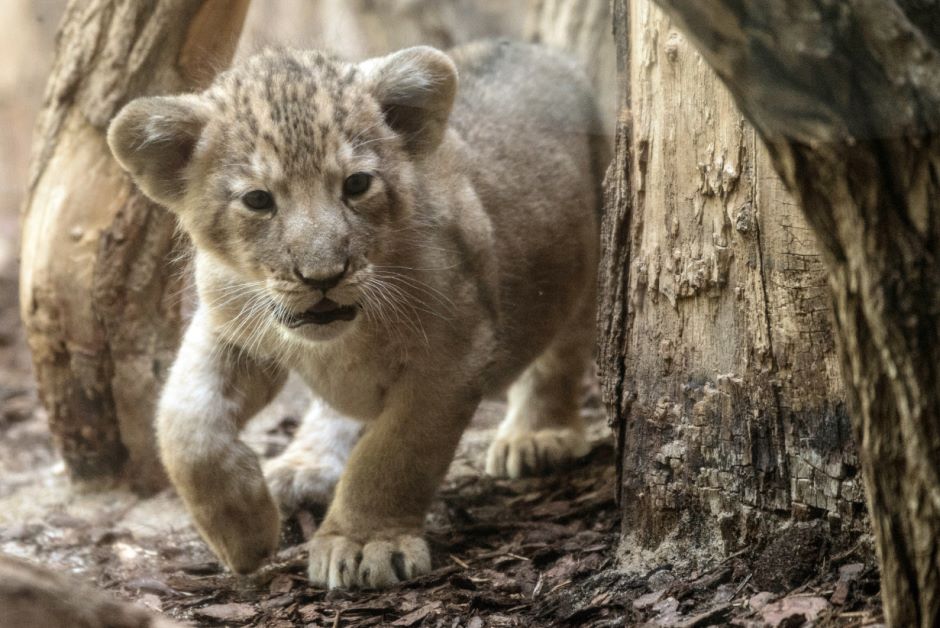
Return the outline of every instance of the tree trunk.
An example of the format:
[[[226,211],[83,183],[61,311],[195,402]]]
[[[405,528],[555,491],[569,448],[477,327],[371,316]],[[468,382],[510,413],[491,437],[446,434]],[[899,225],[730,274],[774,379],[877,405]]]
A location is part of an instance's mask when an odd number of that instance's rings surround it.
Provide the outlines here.
[[[824,268],[813,233],[770,165],[770,156],[719,80],[663,14],[647,0],[614,2],[614,19],[621,77],[621,96],[615,160],[608,179],[601,274],[600,353],[604,397],[619,433],[624,564],[641,569],[654,563],[712,559],[768,539],[793,521],[822,520],[823,533],[834,536],[866,529],[863,498],[830,317],[831,307]]]
[[[182,625],[168,619],[150,614],[136,606],[115,601],[100,593],[63,576],[26,562],[0,555],[0,628],[53,627],[86,628],[178,628]]]
[[[204,87],[232,57],[249,0],[74,0],[68,5],[58,36],[56,57],[36,131],[22,229],[21,308],[43,403],[49,415],[50,426],[72,479],[81,483],[108,483],[127,478],[137,489],[150,490],[164,483],[153,440],[151,422],[155,398],[179,341],[181,276],[173,217],[141,196],[112,159],[105,141],[107,124],[123,104],[137,96]]]
[[[737,103],[765,142],[777,172],[796,196],[824,254],[834,306],[840,353],[855,432],[860,442],[860,459],[882,571],[882,590],[887,622],[897,626],[934,626],[940,624],[940,294],[940,142],[940,21],[934,0],[766,0],[758,4],[724,0],[657,0],[681,25],[732,92]]]

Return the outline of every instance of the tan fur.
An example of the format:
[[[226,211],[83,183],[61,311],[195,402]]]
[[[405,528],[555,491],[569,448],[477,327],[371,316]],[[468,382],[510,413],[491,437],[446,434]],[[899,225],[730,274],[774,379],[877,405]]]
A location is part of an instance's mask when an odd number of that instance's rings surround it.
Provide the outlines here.
[[[422,46],[354,65],[315,52],[269,51],[224,74],[204,94],[134,100],[114,120],[108,136],[114,154],[146,193],[174,211],[196,245],[196,279],[200,303],[163,393],[156,421],[161,454],[169,474],[208,544],[235,572],[251,571],[276,548],[280,517],[257,459],[238,438],[240,427],[278,392],[288,371],[296,372],[327,405],[314,407],[289,451],[265,467],[270,485],[283,509],[329,499],[344,459],[349,455],[327,514],[310,547],[310,580],[331,587],[381,587],[429,571],[432,562],[421,531],[427,508],[479,399],[510,387],[510,409],[486,460],[487,473],[512,477],[544,470],[586,453],[584,430],[578,415],[579,383],[591,349],[600,171],[607,161],[590,91],[580,72],[561,56],[539,47],[494,42],[469,45],[448,55]],[[358,308],[355,319],[288,328],[282,323],[324,299]],[[247,208],[241,196],[256,189],[272,192],[277,208],[264,213]],[[361,196],[343,195],[343,180],[355,171],[372,173],[371,187]],[[310,287],[345,271],[336,287]],[[345,416],[366,423],[362,437]]]

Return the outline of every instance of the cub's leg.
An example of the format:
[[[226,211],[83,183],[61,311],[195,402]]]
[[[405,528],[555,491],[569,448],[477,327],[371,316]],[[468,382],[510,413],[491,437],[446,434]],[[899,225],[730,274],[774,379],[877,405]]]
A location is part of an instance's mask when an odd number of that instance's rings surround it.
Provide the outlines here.
[[[479,400],[478,396],[455,399],[429,382],[425,389],[438,395],[436,399],[415,399],[411,394],[400,394],[364,433],[352,452],[326,517],[310,543],[309,576],[313,584],[335,588],[380,588],[427,573],[431,567],[430,551],[422,535],[424,519],[432,498],[451,461],[459,439]]]
[[[304,417],[294,438],[284,452],[264,465],[264,471],[269,486],[283,513],[290,513],[303,506],[328,506],[333,496],[334,490],[352,449],[361,435],[363,424],[339,414],[323,401],[315,398]]]
[[[286,379],[286,373],[274,365],[259,362],[220,342],[209,325],[204,311],[197,311],[187,332],[160,399],[156,422],[160,455],[169,476],[192,516],[199,532],[218,557],[233,571],[243,573],[252,571],[277,548],[280,530],[279,512],[266,486],[257,455],[238,438],[240,427],[276,394]]]
[[[592,346],[590,332],[566,333],[554,341],[523,373],[508,391],[508,410],[487,453],[485,470],[487,474],[499,477],[517,478],[525,475],[540,474],[587,454],[590,449],[585,437],[585,427],[579,413],[581,383]]]

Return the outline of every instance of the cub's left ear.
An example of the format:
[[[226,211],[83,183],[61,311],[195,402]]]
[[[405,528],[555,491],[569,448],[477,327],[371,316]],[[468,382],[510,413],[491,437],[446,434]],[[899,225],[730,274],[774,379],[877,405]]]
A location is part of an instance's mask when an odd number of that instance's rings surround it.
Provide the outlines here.
[[[409,48],[383,57],[368,60],[360,64],[372,93],[382,108],[387,123],[393,130],[402,135],[410,152],[415,155],[427,154],[438,146],[444,135],[457,88],[457,69],[450,57],[435,48],[423,46]]]
[[[190,163],[197,143],[209,118],[208,108],[202,97],[195,95],[139,98],[127,104],[112,121],[108,130],[107,140],[114,157],[131,176],[143,192],[152,199],[172,209],[185,193],[185,170]]]

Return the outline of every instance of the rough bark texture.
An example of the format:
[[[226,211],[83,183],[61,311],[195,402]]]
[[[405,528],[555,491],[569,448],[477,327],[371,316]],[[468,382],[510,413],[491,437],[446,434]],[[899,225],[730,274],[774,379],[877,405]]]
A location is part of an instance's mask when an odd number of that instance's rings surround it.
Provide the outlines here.
[[[936,626],[940,621],[940,293],[940,97],[940,10],[935,0],[767,0],[757,4],[727,0],[658,0],[678,21],[731,90],[741,110],[755,126],[772,154],[774,167],[797,198],[824,251],[850,405],[882,571],[882,588],[887,620],[895,626]]]
[[[91,628],[173,628],[181,625],[168,619],[151,615],[139,607],[111,600],[106,596],[79,584],[63,576],[29,563],[0,555],[0,628],[48,627]]]
[[[71,478],[82,483],[110,483],[122,477],[141,490],[155,489],[164,482],[153,442],[151,424],[154,399],[178,343],[181,274],[175,271],[175,219],[139,194],[111,157],[104,138],[107,124],[120,107],[133,97],[202,87],[231,59],[249,0],[75,0],[69,4],[58,34],[56,58],[36,130],[22,232],[21,307],[44,407]]]
[[[770,165],[768,153],[719,80],[663,14],[647,0],[614,2],[615,37],[619,48],[621,94],[615,162],[610,172],[604,225],[599,324],[604,397],[620,432],[625,564],[638,567],[654,562],[713,558],[764,541],[790,521],[822,518],[833,534],[865,529],[864,500],[834,341],[825,272],[812,231]]]

